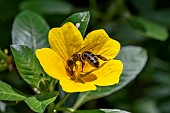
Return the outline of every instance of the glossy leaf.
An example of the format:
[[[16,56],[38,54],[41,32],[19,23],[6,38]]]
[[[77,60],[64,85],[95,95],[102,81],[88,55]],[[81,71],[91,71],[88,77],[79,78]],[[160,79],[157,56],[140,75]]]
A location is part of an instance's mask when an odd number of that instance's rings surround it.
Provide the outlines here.
[[[131,113],[129,112],[117,109],[96,109],[94,110],[78,110],[73,113]]]
[[[133,27],[135,27],[137,29],[147,37],[149,37],[157,40],[164,41],[167,39],[169,34],[168,33],[167,29],[166,29],[163,27],[159,25],[144,19],[138,17],[132,16],[129,18],[129,21]]]
[[[115,85],[103,87],[98,87],[97,90],[93,91],[86,92],[79,95],[78,100],[75,105],[74,108],[78,108],[79,106],[85,102],[90,100],[95,99],[109,95],[119,90],[125,86],[130,82],[141,72],[145,65],[147,60],[147,54],[146,50],[140,47],[134,46],[125,46],[124,48],[123,46],[117,58],[118,59],[120,59],[123,63],[124,67],[122,75],[121,75],[119,83]]]
[[[6,100],[13,101],[24,100],[26,97],[22,95],[15,91],[17,91],[17,90],[12,88],[11,86],[1,81],[0,82],[0,100]]]
[[[80,31],[83,37],[84,35],[89,22],[90,17],[90,13],[87,11],[85,12],[76,13],[72,15],[65,20],[63,24],[67,22],[71,22],[75,24],[73,25],[77,25],[76,26]]]
[[[47,37],[49,29],[50,29],[48,25],[44,20],[42,17],[35,13],[29,11],[26,11],[22,12],[18,15],[17,16],[14,21],[12,29],[12,43],[16,45],[25,45],[32,49],[34,51],[39,48],[46,47],[48,46],[48,42]]]
[[[28,0],[30,1],[23,1],[20,5],[20,9],[23,10],[30,10],[38,13],[50,15],[48,14],[69,14],[73,11],[73,7],[72,4],[69,3],[64,1],[60,1],[48,0],[49,1],[45,0],[36,0],[38,1],[32,0]]]
[[[16,65],[17,68],[21,76],[24,80],[30,84],[35,86],[38,87],[40,81],[42,76],[39,75],[43,74],[43,70],[42,67],[41,67],[39,62],[33,51],[26,46],[20,45],[12,45],[11,48],[12,54],[13,54]]]
[[[59,94],[58,92],[43,92],[45,93],[41,93],[31,97],[27,98],[25,101],[30,108],[35,112],[43,113],[45,110],[47,106],[48,105],[53,102],[54,102],[56,98]]]

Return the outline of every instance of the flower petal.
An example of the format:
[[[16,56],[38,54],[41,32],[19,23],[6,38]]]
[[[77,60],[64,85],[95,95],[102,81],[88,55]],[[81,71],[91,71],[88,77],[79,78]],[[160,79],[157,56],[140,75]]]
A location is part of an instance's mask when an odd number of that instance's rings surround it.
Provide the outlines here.
[[[83,92],[91,90],[96,90],[96,86],[94,84],[90,83],[88,83],[88,82],[84,84],[82,83],[75,82],[69,79],[64,79],[66,80],[60,80],[60,85],[61,85],[63,90],[66,92],[71,92],[69,93],[74,92]]]
[[[63,63],[61,58],[57,55],[59,54],[56,54],[56,52],[49,48],[44,48],[40,49],[37,49],[36,51],[36,55],[39,60],[41,65],[46,73],[50,76],[56,79],[60,80],[64,78],[70,79],[68,78],[70,77],[68,77]]]
[[[94,46],[91,50],[94,54],[101,55],[106,58],[108,59],[112,59],[116,57],[120,49],[120,43],[115,40],[111,39],[103,29],[99,29],[101,30],[96,30],[89,33],[86,37],[83,44],[85,46],[87,45]]]
[[[119,82],[119,78],[121,74],[123,69],[123,65],[121,61],[119,60],[110,60],[100,68],[97,70],[91,73],[97,76],[97,80],[94,81],[94,84],[101,86],[106,86],[115,84]]]
[[[73,23],[69,22],[65,24],[62,27],[58,28],[54,28],[50,30],[49,35],[49,42],[52,49],[62,58],[66,61],[70,55],[71,56],[74,52],[76,52],[81,48],[83,41],[82,35],[81,34],[79,30],[75,27]]]

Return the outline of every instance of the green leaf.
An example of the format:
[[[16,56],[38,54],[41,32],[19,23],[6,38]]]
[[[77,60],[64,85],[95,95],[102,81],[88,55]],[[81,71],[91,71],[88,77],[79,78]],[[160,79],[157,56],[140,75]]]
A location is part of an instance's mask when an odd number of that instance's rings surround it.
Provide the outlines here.
[[[73,10],[74,6],[73,8],[73,5],[65,1],[61,1],[47,0],[49,1],[45,0],[31,0],[27,1],[23,1],[20,5],[19,8],[22,10],[31,10],[31,11],[43,14],[59,14],[57,15],[61,14],[59,15],[63,14],[61,15],[66,14],[64,15],[70,14]]]
[[[169,34],[168,33],[167,29],[166,29],[163,27],[159,25],[144,19],[137,17],[133,16],[132,15],[129,19],[130,24],[137,29],[146,36],[157,40],[164,41],[167,39]]]
[[[83,37],[84,35],[89,22],[90,17],[90,13],[87,11],[84,12],[82,12],[76,13],[72,15],[65,20],[63,24],[67,22],[71,22],[75,24],[73,25],[77,25],[76,26],[80,31]]]
[[[142,15],[143,17],[153,22],[155,22],[166,27],[170,29],[170,21],[169,23],[170,17],[170,8],[166,8],[168,9],[155,10],[157,11],[153,10],[155,11],[144,12]]]
[[[11,50],[14,57],[14,58],[16,65],[17,68],[22,78],[28,83],[37,87],[39,86],[39,82],[41,79],[40,73],[41,75],[43,72],[43,70],[37,58],[32,50],[26,46],[22,45],[11,45]]]
[[[3,113],[6,111],[6,107],[7,107],[6,103],[5,103],[1,101],[0,102],[0,111]]]
[[[135,8],[139,11],[141,12],[145,12],[145,13],[150,10],[151,10],[155,7],[156,3],[156,1],[154,0],[130,0],[130,1]]]
[[[122,43],[120,44],[122,45],[127,45],[137,43],[142,42],[147,39],[144,37],[144,36],[131,26],[130,27],[129,23],[126,22],[124,23],[119,24],[121,23],[116,24],[116,25],[119,29],[115,34],[114,36],[116,40],[117,40]],[[112,30],[113,25],[111,25],[110,29]]]
[[[146,98],[148,97],[139,99],[135,102],[134,107],[134,109],[135,107],[134,112],[145,113],[160,113],[160,109],[157,107],[157,101],[151,98]],[[162,111],[161,109],[161,113],[164,113]]]
[[[129,112],[117,109],[96,109],[94,110],[78,110],[73,113],[131,113]]]
[[[35,112],[43,113],[45,110],[47,106],[48,105],[53,102],[54,102],[56,98],[59,94],[59,92],[42,92],[44,93],[37,94],[34,96],[27,98],[25,101],[30,108]]]
[[[119,83],[115,85],[102,87],[98,87],[97,90],[93,91],[86,92],[84,93],[80,93],[80,94],[77,100],[78,100],[74,106],[74,108],[77,108],[82,104],[90,100],[100,98],[111,94],[119,90],[125,86],[130,82],[141,72],[145,65],[147,60],[147,54],[146,50],[140,47],[136,46],[124,46],[126,47],[122,47],[120,52],[117,58],[118,59],[120,59],[123,63],[124,67],[122,75],[121,75]]]
[[[16,89],[14,89],[9,85],[5,83],[0,80],[0,100],[8,100],[13,101],[24,100],[26,97],[18,93]]]
[[[12,43],[16,45],[25,45],[32,49],[31,50],[35,51],[36,49],[44,47],[49,47],[47,37],[49,29],[50,29],[48,25],[41,16],[40,16],[35,13],[29,11],[25,11],[23,12],[22,12],[18,15],[17,16],[14,21],[12,29]]]

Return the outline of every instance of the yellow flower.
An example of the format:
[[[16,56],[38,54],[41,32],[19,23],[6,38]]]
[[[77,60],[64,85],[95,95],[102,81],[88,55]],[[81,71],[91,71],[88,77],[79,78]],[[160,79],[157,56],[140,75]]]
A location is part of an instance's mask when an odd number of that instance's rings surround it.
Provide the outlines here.
[[[93,31],[87,35],[85,39],[83,40],[82,36],[79,30],[75,27],[73,23],[69,22],[60,27],[61,28],[54,28],[49,31],[49,38],[50,48],[44,48],[36,50],[36,55],[39,60],[41,65],[47,74],[52,77],[58,80],[63,90],[67,92],[82,92],[92,90],[96,90],[96,85],[99,86],[106,86],[115,84],[119,82],[119,78],[122,72],[123,66],[122,62],[120,60],[116,60],[114,59],[117,55],[120,49],[120,43],[115,40],[111,39],[103,29]],[[102,56],[109,60],[105,61],[102,60],[96,56],[91,56],[97,58],[99,62],[99,67],[97,68],[93,66],[86,60],[82,60],[86,62],[84,66],[81,60],[77,60],[76,62],[70,62],[74,64],[72,69],[68,64],[68,60],[70,60],[77,51],[81,58],[83,51],[89,51],[96,55]]]

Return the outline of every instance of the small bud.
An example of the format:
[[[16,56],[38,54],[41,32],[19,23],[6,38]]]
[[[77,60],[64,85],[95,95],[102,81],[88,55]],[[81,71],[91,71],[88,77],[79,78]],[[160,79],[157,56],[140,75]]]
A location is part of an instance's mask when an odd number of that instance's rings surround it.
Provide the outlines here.
[[[4,49],[4,52],[7,56],[8,52],[8,49]]]
[[[76,23],[76,27],[79,28],[80,27],[80,23]]]

